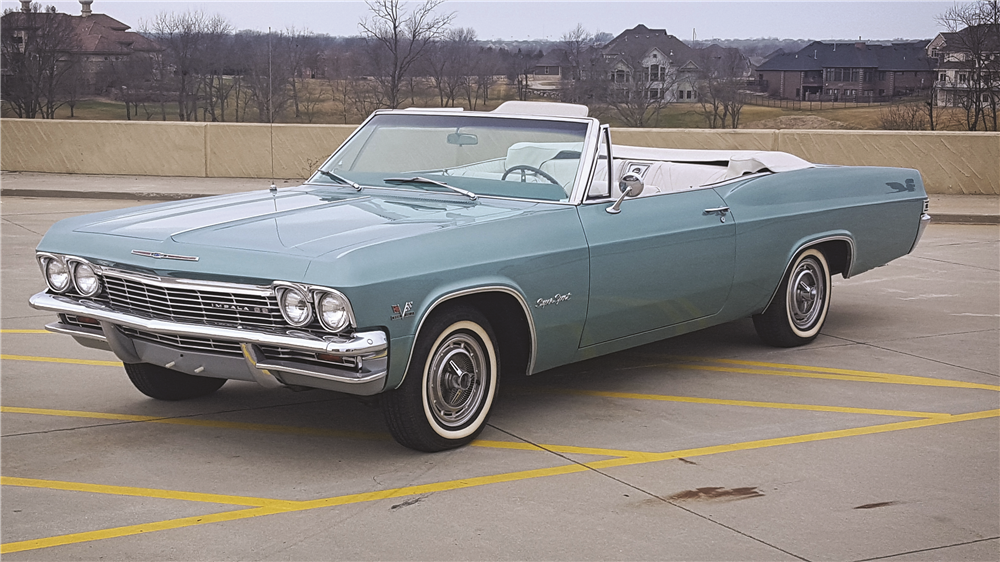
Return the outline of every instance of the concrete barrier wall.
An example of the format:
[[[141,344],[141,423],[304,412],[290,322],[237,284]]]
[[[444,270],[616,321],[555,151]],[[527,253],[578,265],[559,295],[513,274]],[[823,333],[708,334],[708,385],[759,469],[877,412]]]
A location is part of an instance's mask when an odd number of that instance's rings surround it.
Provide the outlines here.
[[[351,125],[254,124],[36,120],[4,119],[0,121],[0,170],[91,174],[269,178],[305,178],[356,129]],[[740,150],[777,150],[791,153],[813,162],[832,164],[913,167],[922,173],[929,194],[1000,195],[1000,133],[938,132],[761,130],[657,129],[614,129],[611,136],[616,144],[672,148]]]

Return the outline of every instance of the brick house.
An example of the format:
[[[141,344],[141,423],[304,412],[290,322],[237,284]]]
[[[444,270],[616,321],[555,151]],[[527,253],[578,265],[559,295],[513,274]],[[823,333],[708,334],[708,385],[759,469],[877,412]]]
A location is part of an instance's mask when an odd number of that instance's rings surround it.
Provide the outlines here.
[[[748,76],[750,68],[748,60],[737,50],[714,45],[701,49],[692,48],[663,29],[650,29],[641,24],[620,34],[602,48],[603,56],[610,66],[608,79],[617,84],[624,84],[634,79],[634,67],[642,67],[640,78],[647,82],[647,95],[653,98],[662,98],[671,102],[693,103],[699,100],[698,87],[702,74],[714,60],[729,57],[742,62],[739,66],[742,73]]]
[[[760,91],[778,99],[869,101],[907,95],[931,88],[936,77],[933,62],[927,55],[928,41],[903,42],[887,44],[861,42],[849,43],[828,43],[816,41],[796,53],[777,53],[757,67],[756,72]]]
[[[129,31],[129,26],[105,14],[93,13],[91,7],[93,0],[80,0],[81,14],[75,15],[54,12],[43,14],[33,14],[30,0],[21,0],[21,11],[6,13],[1,20],[6,33],[11,33],[15,51],[18,47],[22,53],[34,41],[32,35],[47,32],[39,27],[39,22],[45,21],[47,28],[67,35],[64,39],[47,42],[57,50],[59,65],[77,65],[74,80],[78,83],[81,94],[100,94],[106,91],[110,77],[132,57],[154,56],[163,50],[157,43],[135,32]]]

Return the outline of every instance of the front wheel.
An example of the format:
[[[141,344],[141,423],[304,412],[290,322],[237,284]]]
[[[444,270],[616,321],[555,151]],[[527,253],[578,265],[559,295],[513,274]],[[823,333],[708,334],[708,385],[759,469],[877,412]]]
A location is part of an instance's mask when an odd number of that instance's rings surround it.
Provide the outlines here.
[[[474,308],[457,307],[435,315],[428,320],[417,340],[404,381],[400,387],[387,393],[383,401],[384,415],[391,434],[400,444],[419,451],[434,452],[462,446],[474,440],[485,427],[498,387],[499,361],[495,335],[487,319]]]
[[[129,378],[135,387],[145,395],[155,399],[170,401],[184,400],[210,394],[222,387],[226,379],[213,378],[190,375],[148,363],[126,364],[124,366]]]
[[[766,344],[779,347],[793,347],[803,345],[814,340],[819,333],[825,321],[831,299],[831,278],[828,265],[823,253],[816,249],[807,249],[798,255],[770,305],[763,313],[753,317],[754,325],[758,335]]]

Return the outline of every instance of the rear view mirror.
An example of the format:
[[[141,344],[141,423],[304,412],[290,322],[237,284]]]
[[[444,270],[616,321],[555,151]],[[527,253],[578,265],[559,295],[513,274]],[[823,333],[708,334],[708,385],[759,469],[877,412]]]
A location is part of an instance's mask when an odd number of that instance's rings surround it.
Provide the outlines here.
[[[461,146],[474,145],[478,145],[478,138],[476,135],[467,133],[455,133],[448,134],[446,143]]]

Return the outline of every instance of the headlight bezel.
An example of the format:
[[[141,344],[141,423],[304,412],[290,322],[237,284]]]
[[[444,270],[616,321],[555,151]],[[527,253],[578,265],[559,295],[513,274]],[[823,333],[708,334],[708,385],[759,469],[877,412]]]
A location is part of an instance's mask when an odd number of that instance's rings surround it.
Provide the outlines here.
[[[97,267],[85,260],[76,258],[66,259],[72,281],[73,287],[80,296],[87,297],[92,297],[98,295],[102,290],[102,280]],[[88,291],[81,286],[80,277],[80,268],[87,268],[94,279],[94,285],[92,290]]]
[[[47,252],[36,252],[36,260],[41,270],[42,276],[49,290],[58,294],[76,294],[83,297],[93,297],[99,295],[103,290],[102,267],[97,265],[86,259],[72,255],[58,254]],[[95,280],[95,284],[92,290],[88,291],[83,290],[77,280],[77,270],[81,267],[88,267]],[[58,284],[54,282],[53,277],[50,273],[51,265],[58,265],[65,269],[67,280],[66,284]]]
[[[314,291],[314,305],[317,317],[323,327],[329,331],[336,333],[340,333],[351,327],[354,323],[353,314],[349,302],[346,297],[338,291],[323,289]],[[336,301],[343,314],[342,320],[338,323],[328,322],[324,308],[324,302],[328,299],[332,299]]]
[[[37,253],[36,258],[40,267],[43,279],[50,290],[58,294],[62,294],[68,292],[73,286],[72,274],[71,269],[64,256],[46,253]],[[50,266],[55,265],[61,266],[64,269],[66,278],[65,284],[58,285],[54,282],[50,273]]]
[[[357,322],[349,299],[340,291],[328,287],[281,281],[275,281],[272,285],[282,317],[292,327],[301,328],[312,324],[315,319],[323,330],[337,334],[348,332],[356,328]],[[295,321],[285,310],[285,298],[291,291],[306,297],[309,308],[307,319]],[[323,301],[327,296],[332,297],[341,303],[344,313],[344,320],[338,325],[328,323],[324,317],[323,310]]]
[[[285,321],[290,325],[294,327],[304,327],[310,324],[313,320],[314,314],[311,296],[307,289],[293,284],[281,284],[276,287],[275,291],[279,309]],[[297,320],[292,317],[286,309],[286,297],[289,295],[298,295],[300,302],[305,303],[305,314],[301,319]]]

